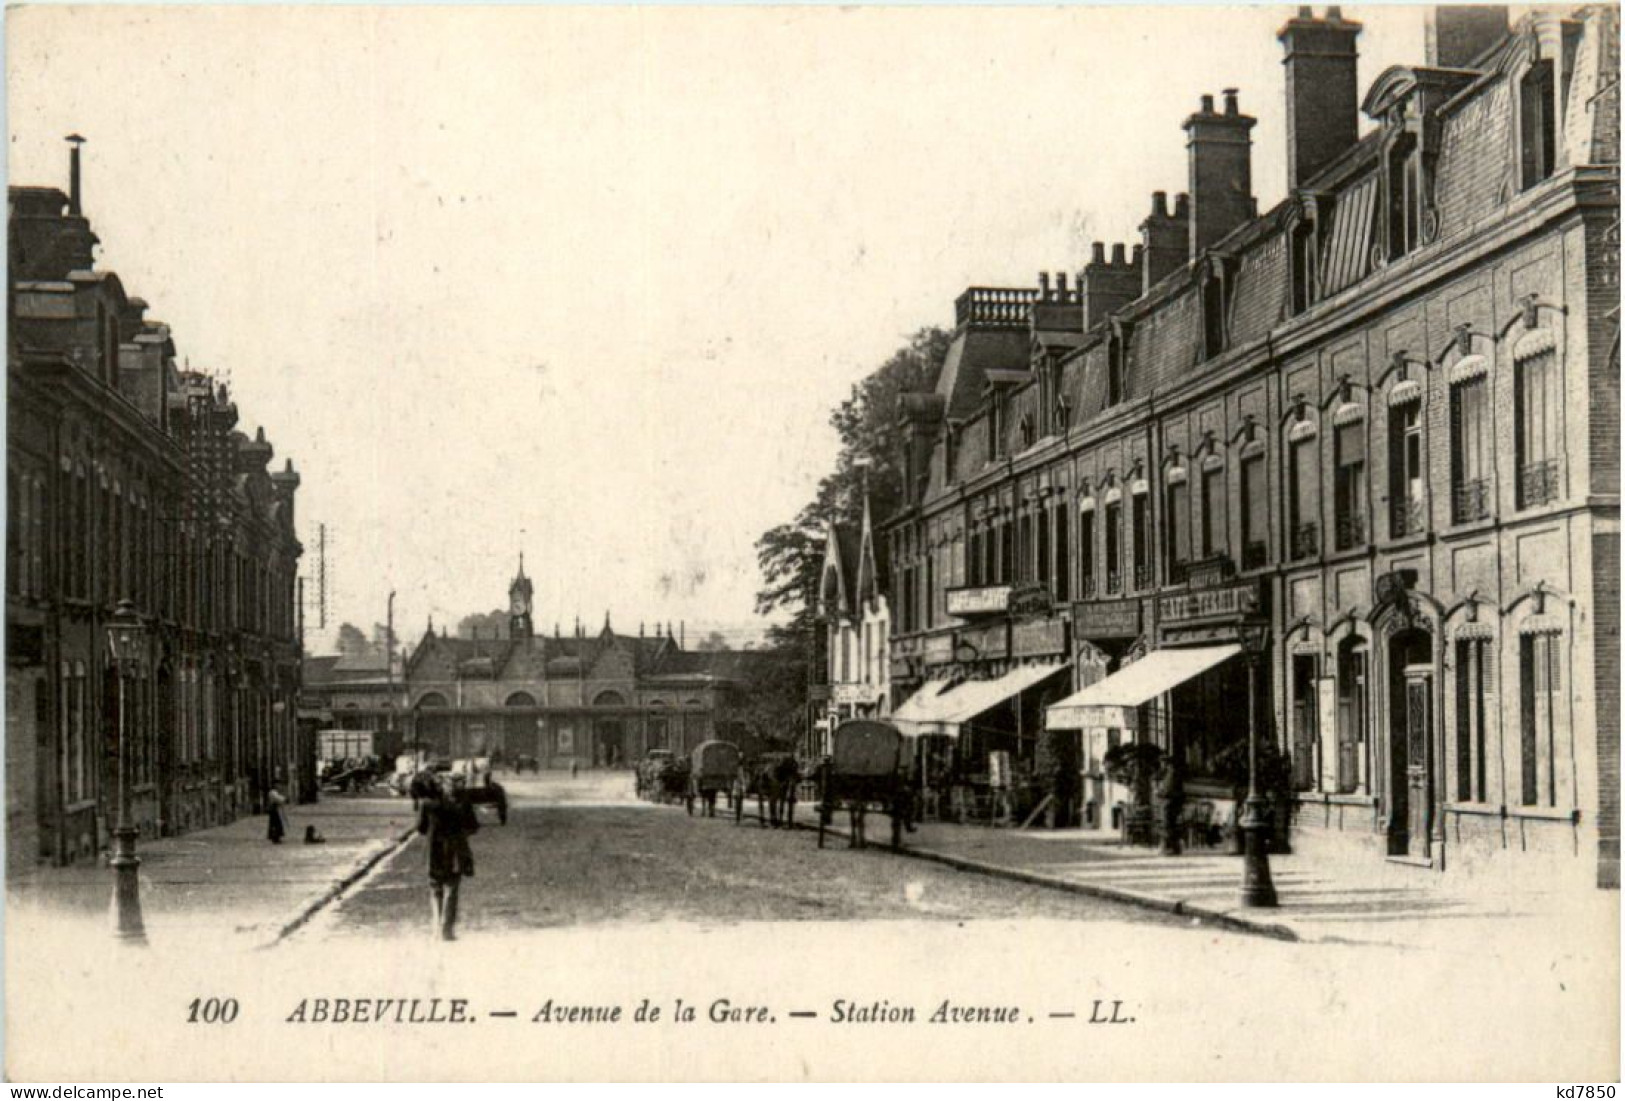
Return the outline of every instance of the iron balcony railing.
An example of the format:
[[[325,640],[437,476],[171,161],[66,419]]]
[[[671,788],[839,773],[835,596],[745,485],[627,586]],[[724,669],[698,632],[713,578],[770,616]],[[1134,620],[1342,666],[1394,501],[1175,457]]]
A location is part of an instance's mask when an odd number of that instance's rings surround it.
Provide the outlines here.
[[[1293,529],[1291,549],[1293,560],[1315,557],[1319,552],[1319,524],[1301,524]]]
[[[1168,580],[1170,584],[1183,584],[1189,579],[1189,567],[1187,562],[1175,560],[1168,563]]]
[[[1347,550],[1364,545],[1366,541],[1365,521],[1363,515],[1354,515],[1337,516],[1335,536],[1337,550]]]
[[[1489,484],[1488,479],[1476,479],[1458,483],[1453,489],[1453,518],[1456,523],[1464,523],[1482,520],[1488,517],[1490,501]]]
[[[1393,538],[1419,534],[1425,530],[1425,514],[1423,500],[1419,497],[1403,497],[1393,501],[1391,513],[1391,534]]]
[[[1248,570],[1262,567],[1267,564],[1268,554],[1267,542],[1259,541],[1250,541],[1244,544],[1242,552],[1242,570]]]
[[[1519,468],[1519,508],[1532,508],[1555,501],[1559,495],[1559,465],[1557,459],[1547,459],[1525,464]]]

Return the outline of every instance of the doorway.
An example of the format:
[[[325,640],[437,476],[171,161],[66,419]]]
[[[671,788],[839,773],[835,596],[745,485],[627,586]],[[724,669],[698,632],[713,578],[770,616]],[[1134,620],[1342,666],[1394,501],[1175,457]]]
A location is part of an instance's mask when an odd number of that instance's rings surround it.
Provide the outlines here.
[[[1388,745],[1389,783],[1392,805],[1388,826],[1390,855],[1430,859],[1430,829],[1434,810],[1431,790],[1435,716],[1433,702],[1434,675],[1432,637],[1427,632],[1412,628],[1393,635],[1389,645],[1390,720]]]

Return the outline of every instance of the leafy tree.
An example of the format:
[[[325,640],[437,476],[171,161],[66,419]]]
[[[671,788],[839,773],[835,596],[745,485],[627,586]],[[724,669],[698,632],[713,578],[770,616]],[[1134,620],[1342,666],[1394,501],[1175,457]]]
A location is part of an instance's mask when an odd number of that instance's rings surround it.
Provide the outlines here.
[[[841,441],[834,470],[821,479],[813,499],[791,520],[769,529],[756,542],[756,552],[763,580],[755,605],[761,615],[789,614],[788,622],[770,627],[767,643],[780,657],[754,687],[762,708],[798,731],[805,711],[808,671],[820,662],[820,634],[814,615],[823,559],[826,521],[853,526],[861,521],[865,464],[873,519],[878,524],[896,511],[905,497],[898,407],[902,394],[933,389],[947,354],[952,334],[930,326],[915,333],[884,364],[853,387],[849,396],[832,411],[830,421]]]
[[[343,657],[362,657],[370,652],[370,643],[365,633],[351,623],[346,622],[341,624],[338,630],[337,649]]]
[[[712,630],[708,635],[696,643],[694,649],[701,652],[716,652],[725,651],[729,649],[726,639],[720,631]]]
[[[510,625],[508,614],[503,609],[494,609],[488,613],[475,613],[465,616],[458,622],[457,633],[459,638],[474,638],[477,630],[478,637],[486,639],[505,639],[509,637]]]

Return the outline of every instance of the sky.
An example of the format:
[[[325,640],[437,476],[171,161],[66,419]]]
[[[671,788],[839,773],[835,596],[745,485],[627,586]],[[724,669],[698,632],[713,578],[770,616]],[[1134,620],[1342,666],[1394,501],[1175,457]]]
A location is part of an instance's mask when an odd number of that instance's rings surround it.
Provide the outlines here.
[[[296,517],[313,594],[319,524],[327,525],[328,630],[307,610],[307,646],[320,652],[342,622],[381,623],[391,590],[401,637],[503,605],[520,548],[535,586],[538,629],[688,623],[688,638],[720,625],[736,643],[754,633],[755,537],[798,512],[836,456],[829,411],[922,325],[952,325],[952,300],[968,285],[1034,286],[1038,271],[1077,271],[1094,241],[1134,243],[1154,190],[1185,191],[1184,119],[1206,94],[1236,86],[1254,129],[1253,179],[1261,210],[1284,197],[1283,68],[1276,33],[1293,8],[379,7],[43,8],[8,11],[9,182],[67,187],[67,133],[84,134],[84,208],[102,242],[98,260],[171,327],[182,359],[228,380],[248,433],[259,427],[302,474]],[[1361,90],[1389,65],[1422,61],[1422,9],[1346,6],[1361,23]]]

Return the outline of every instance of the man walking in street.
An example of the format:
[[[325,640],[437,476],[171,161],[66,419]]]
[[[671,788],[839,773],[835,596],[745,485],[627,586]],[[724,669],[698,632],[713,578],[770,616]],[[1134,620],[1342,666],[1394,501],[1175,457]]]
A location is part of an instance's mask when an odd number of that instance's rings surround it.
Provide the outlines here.
[[[474,809],[449,775],[439,781],[432,774],[420,774],[414,782],[412,795],[419,801],[418,832],[426,836],[434,934],[443,940],[454,940],[461,878],[474,875],[474,862],[469,837],[480,828]]]

